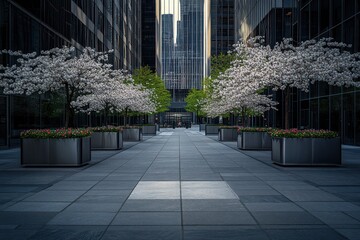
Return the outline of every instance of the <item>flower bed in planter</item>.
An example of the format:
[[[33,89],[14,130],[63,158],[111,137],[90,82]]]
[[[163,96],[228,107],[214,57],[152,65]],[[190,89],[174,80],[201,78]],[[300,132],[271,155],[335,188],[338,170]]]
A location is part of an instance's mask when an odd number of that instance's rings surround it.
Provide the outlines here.
[[[149,125],[144,125],[140,126],[142,127],[142,134],[145,135],[156,135],[157,130],[157,126],[153,124],[147,124]]]
[[[99,127],[91,128],[92,133],[91,138],[91,149],[96,150],[118,150],[123,148],[123,132],[122,134],[123,129],[120,127],[116,127],[109,126],[105,127]]]
[[[221,141],[237,141],[237,137],[238,133],[237,134],[238,128],[237,126],[220,126],[218,130],[218,140]]]
[[[123,141],[141,141],[143,139],[142,128],[138,126],[127,126],[123,128]]]
[[[324,130],[304,130],[291,129],[287,130],[276,130],[271,132],[272,140],[272,161],[277,164],[282,165],[341,165],[341,142],[336,132]]]
[[[239,128],[238,130],[237,143],[238,148],[244,150],[271,150],[271,138],[268,132],[272,129],[268,128]]]
[[[84,129],[45,129],[41,130],[28,130],[21,133],[21,165],[24,166],[81,166],[89,163],[91,159],[91,141],[90,139],[91,131]]]
[[[205,127],[205,135],[217,135],[218,133],[219,127],[222,125],[218,125],[206,124]]]

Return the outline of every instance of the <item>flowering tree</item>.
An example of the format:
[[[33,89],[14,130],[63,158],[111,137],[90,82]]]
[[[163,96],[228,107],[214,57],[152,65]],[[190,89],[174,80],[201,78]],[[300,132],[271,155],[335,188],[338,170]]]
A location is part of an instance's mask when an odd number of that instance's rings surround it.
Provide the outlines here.
[[[274,103],[265,98],[257,94],[259,90],[269,87],[275,90],[284,90],[285,98],[285,128],[288,128],[288,108],[290,89],[296,88],[306,92],[309,91],[309,85],[319,81],[324,82],[334,86],[360,86],[360,83],[353,80],[360,77],[360,53],[353,53],[343,50],[350,46],[343,43],[334,42],[331,38],[322,39],[318,41],[312,40],[302,42],[295,47],[291,39],[285,39],[273,48],[263,45],[264,41],[263,37],[254,37],[245,42],[239,42],[235,47],[234,51],[238,57],[232,63],[232,67],[218,78],[215,82],[216,89],[213,98],[216,101],[222,100],[221,105],[224,111],[236,103],[240,106],[247,106],[254,107],[254,101],[261,106],[273,107]]]
[[[259,38],[250,42],[237,44],[234,52],[235,56],[230,67],[224,72],[219,75],[216,79],[212,81],[212,92],[205,110],[209,116],[217,116],[229,113],[241,113],[243,119],[247,113],[252,113],[252,115],[262,114],[269,109],[274,108],[277,103],[271,100],[270,96],[260,94],[260,90],[266,86],[266,82],[262,71],[255,71],[255,69],[262,69],[261,63],[266,62],[269,47],[264,47],[258,43]]]
[[[333,41],[331,38],[325,38],[318,41],[312,40],[306,41],[301,43],[297,46],[294,45],[291,39],[285,39],[280,43],[276,45],[272,51],[272,56],[268,59],[273,65],[273,72],[272,76],[273,80],[271,87],[275,90],[279,89],[284,90],[285,98],[285,128],[289,128],[289,116],[288,112],[290,97],[290,88],[296,88],[302,91],[308,92],[310,85],[316,82],[324,82],[333,86],[343,86],[348,87],[352,86],[359,87],[360,83],[353,80],[360,77],[360,53],[352,53],[345,51],[350,45]]]
[[[270,96],[260,94],[255,90],[251,90],[251,88],[241,88],[241,84],[237,84],[238,80],[236,79],[229,79],[226,81],[221,81],[217,80],[218,82],[217,88],[215,90],[204,110],[206,111],[208,115],[213,117],[223,115],[229,113],[240,113],[243,118],[244,118],[246,114],[251,115],[260,115],[267,111],[271,109],[276,109],[277,102],[273,101]]]
[[[205,111],[204,113],[203,108],[205,104],[206,94],[204,90],[193,89],[192,88],[185,99],[186,104],[185,109],[186,111],[191,112],[195,112],[196,114],[198,124],[199,122],[199,118],[205,116]]]
[[[24,54],[20,52],[2,51],[2,53],[6,53],[18,58],[16,65],[10,66],[0,66],[0,86],[4,88],[4,94],[23,94],[30,95],[34,93],[42,94],[48,92],[63,92],[65,96],[66,120],[65,127],[73,126],[75,110],[72,104],[79,96],[91,93],[94,83],[99,83],[106,79],[102,76],[106,75],[112,66],[106,63],[108,59],[108,52],[97,52],[90,48],[85,48],[79,56],[75,56],[75,48],[65,46],[62,48],[56,48],[46,51],[42,51],[38,56],[36,53]]]
[[[133,75],[134,83],[137,85],[141,85],[148,89],[152,91],[153,95],[152,96],[152,100],[156,105],[156,113],[159,113],[164,112],[169,110],[169,106],[171,105],[171,95],[169,91],[167,90],[163,81],[160,77],[147,66],[146,66],[134,70]]]
[[[151,114],[156,113],[157,109],[157,105],[153,97],[154,95],[153,90],[149,89],[146,88],[141,85],[131,85],[128,91],[128,96],[125,100],[124,109],[122,112],[124,113],[124,122],[125,126],[127,123],[127,119],[129,112],[133,112],[147,114]]]
[[[152,92],[141,85],[135,85],[131,75],[122,70],[113,70],[103,76],[103,80],[95,82],[90,86],[91,90],[88,94],[84,94],[71,103],[76,110],[87,113],[103,111],[105,116],[105,125],[107,125],[108,113],[121,112],[125,113],[125,120],[129,111],[144,113],[150,113],[155,112],[156,108],[152,98]]]

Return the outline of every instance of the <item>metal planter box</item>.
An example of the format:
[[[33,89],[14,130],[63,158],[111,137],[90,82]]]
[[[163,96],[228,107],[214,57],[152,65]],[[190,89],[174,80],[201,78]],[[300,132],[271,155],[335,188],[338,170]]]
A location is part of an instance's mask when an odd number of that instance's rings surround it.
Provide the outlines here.
[[[272,144],[270,135],[266,132],[240,132],[238,135],[237,141],[237,145],[239,149],[246,150],[271,150]]]
[[[205,135],[213,135],[217,134],[216,135],[218,134],[219,126],[209,125],[205,125]]]
[[[142,126],[142,134],[145,135],[156,135],[157,130],[157,126],[155,125],[149,125],[145,126]]]
[[[26,167],[29,166],[42,166],[46,167],[57,166],[81,166],[89,163],[91,159],[91,141],[90,137],[86,137],[82,138],[54,139],[21,139],[21,165]]]
[[[218,140],[221,141],[237,141],[238,133],[236,128],[219,128],[218,133]]]
[[[341,143],[340,138],[332,138],[328,139],[322,138],[272,138],[272,161],[277,164],[282,165],[341,165]]]
[[[122,132],[93,132],[91,138],[91,149],[96,150],[118,150],[123,148],[123,136]]]
[[[199,129],[200,133],[201,131],[205,131],[205,128],[206,124],[199,124]]]
[[[141,141],[143,139],[142,130],[141,128],[126,128],[128,129],[123,129],[123,141]]]

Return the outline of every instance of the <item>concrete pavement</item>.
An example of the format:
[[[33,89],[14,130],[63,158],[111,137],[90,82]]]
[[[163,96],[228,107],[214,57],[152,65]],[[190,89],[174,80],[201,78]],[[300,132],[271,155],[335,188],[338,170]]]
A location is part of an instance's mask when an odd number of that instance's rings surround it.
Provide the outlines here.
[[[213,138],[205,136],[195,127],[191,129],[162,129],[161,134],[147,139],[141,143],[128,145],[124,151],[114,152],[92,152],[94,160],[90,166],[79,168],[22,168],[18,167],[19,155],[18,150],[14,149],[0,152],[0,239],[135,239],[184,239],[188,240],[203,239],[282,239],[286,240],[297,239],[360,239],[360,157],[358,149],[350,147],[344,150],[345,162],[344,167],[334,168],[285,168],[272,165],[270,159],[270,152],[239,152],[234,142],[220,143]]]

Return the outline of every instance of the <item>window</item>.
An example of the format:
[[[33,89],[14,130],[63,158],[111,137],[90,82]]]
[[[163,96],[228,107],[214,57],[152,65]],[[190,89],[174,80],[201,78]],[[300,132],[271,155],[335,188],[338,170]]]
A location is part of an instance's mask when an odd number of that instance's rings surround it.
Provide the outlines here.
[[[329,98],[327,97],[323,98],[320,98],[319,101],[319,129],[329,129]]]
[[[306,7],[301,10],[301,40],[304,41],[309,39],[309,5],[306,6]]]
[[[345,0],[343,4],[344,4],[344,10],[343,8],[344,14],[343,12],[344,18],[344,20],[348,19],[348,18],[353,16],[355,12],[356,8],[356,1],[354,0]]]
[[[7,123],[8,119],[7,112],[7,97],[5,96],[0,96],[0,146],[4,146],[7,145]]]
[[[318,103],[318,99],[316,98],[317,99],[312,99],[310,102],[310,126],[308,127],[315,129],[319,129],[319,118],[318,113],[319,115]]]
[[[342,1],[340,0],[332,0],[332,26],[334,26],[338,24],[342,21]],[[345,0],[347,1],[349,0]]]
[[[319,0],[319,5],[320,23],[320,33],[321,33],[329,29],[329,10],[330,12],[329,4],[329,0]]]
[[[355,127],[355,143],[356,145],[360,145],[360,92],[357,92],[356,95],[356,108]]]
[[[331,124],[330,129],[334,131],[340,132],[341,130],[341,96],[339,95],[335,95],[337,96],[331,96],[330,100],[330,104],[331,104],[330,108]]]
[[[310,38],[315,38],[318,34],[318,15],[319,11],[318,6],[318,0],[313,0],[310,5],[310,11],[311,9],[310,16]]]

